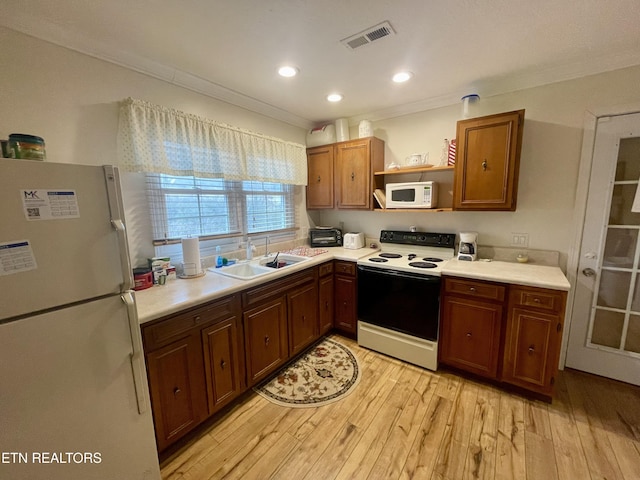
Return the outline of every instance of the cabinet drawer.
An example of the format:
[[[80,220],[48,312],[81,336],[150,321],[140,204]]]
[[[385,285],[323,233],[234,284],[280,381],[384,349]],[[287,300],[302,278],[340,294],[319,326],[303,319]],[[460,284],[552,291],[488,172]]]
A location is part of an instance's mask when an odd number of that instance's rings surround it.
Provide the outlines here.
[[[195,308],[158,322],[152,325],[143,327],[143,336],[145,349],[152,350],[171,342],[179,338],[188,332],[193,328],[202,326],[207,323],[225,319],[233,315],[239,314],[240,308],[240,302],[239,295],[233,295],[222,299],[211,302],[203,306]]]
[[[444,289],[446,293],[462,295],[474,298],[479,298],[493,300],[502,302],[505,298],[506,287],[503,285],[473,280],[453,278],[448,277],[444,279]]]
[[[354,262],[344,261],[335,261],[335,271],[337,274],[341,274],[355,276],[356,272],[356,265]]]
[[[564,292],[544,289],[517,287],[510,287],[510,301],[515,306],[524,306],[538,308],[557,313],[561,312],[564,308],[564,300],[566,295]]]
[[[268,283],[246,291],[243,294],[243,306],[246,307],[252,306],[281,295],[293,288],[307,284],[316,280],[316,270],[312,267],[301,272],[285,276],[281,279]]]
[[[330,274],[334,272],[334,266],[332,261],[326,263],[319,266],[319,277],[323,277]]]

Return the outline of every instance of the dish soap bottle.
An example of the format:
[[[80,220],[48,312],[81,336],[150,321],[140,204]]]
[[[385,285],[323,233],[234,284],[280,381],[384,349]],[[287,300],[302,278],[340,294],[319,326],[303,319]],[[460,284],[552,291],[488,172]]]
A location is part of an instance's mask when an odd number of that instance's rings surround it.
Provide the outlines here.
[[[215,250],[216,253],[215,258],[215,267],[218,268],[222,267],[223,265],[223,260],[221,254],[221,247],[218,245]]]
[[[253,245],[250,238],[247,238],[246,247],[246,259],[247,261],[252,260],[253,256]]]

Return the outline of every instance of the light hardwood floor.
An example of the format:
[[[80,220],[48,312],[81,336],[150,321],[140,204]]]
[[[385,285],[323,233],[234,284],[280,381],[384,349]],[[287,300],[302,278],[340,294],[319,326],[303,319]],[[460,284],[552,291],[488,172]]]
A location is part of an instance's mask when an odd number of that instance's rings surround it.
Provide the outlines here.
[[[448,373],[434,373],[361,348],[354,341],[338,336],[333,337],[351,347],[359,359],[362,370],[362,380],[354,392],[341,401],[319,408],[288,408],[275,405],[252,393],[218,419],[195,440],[162,462],[162,479],[276,479],[291,480],[314,479],[414,479],[451,480],[472,479],[527,480],[640,479],[640,388],[570,370],[561,373],[552,405],[528,399]]]

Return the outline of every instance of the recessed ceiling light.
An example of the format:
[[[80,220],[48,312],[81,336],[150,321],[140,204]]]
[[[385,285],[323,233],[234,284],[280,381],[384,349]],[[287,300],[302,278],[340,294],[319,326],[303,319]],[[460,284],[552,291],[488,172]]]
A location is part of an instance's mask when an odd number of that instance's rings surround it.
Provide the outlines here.
[[[280,75],[284,77],[294,77],[299,72],[298,68],[291,66],[283,66],[278,69],[279,76]]]
[[[338,102],[342,100],[344,96],[338,93],[333,93],[331,94],[330,94],[326,97],[329,102]]]
[[[395,74],[392,78],[393,82],[398,83],[402,83],[407,81],[412,78],[413,74],[413,73],[406,71],[402,72],[400,72]]]

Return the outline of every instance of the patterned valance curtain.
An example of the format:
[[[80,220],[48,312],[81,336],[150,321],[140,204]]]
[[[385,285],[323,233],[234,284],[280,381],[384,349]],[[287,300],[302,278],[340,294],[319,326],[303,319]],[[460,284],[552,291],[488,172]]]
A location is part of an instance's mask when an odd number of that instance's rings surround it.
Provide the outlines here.
[[[129,98],[122,102],[120,109],[118,141],[118,155],[121,168],[126,171],[209,178],[221,178],[229,180],[249,180],[297,185],[307,185],[306,149],[304,145],[286,141],[206,119],[198,116]]]

